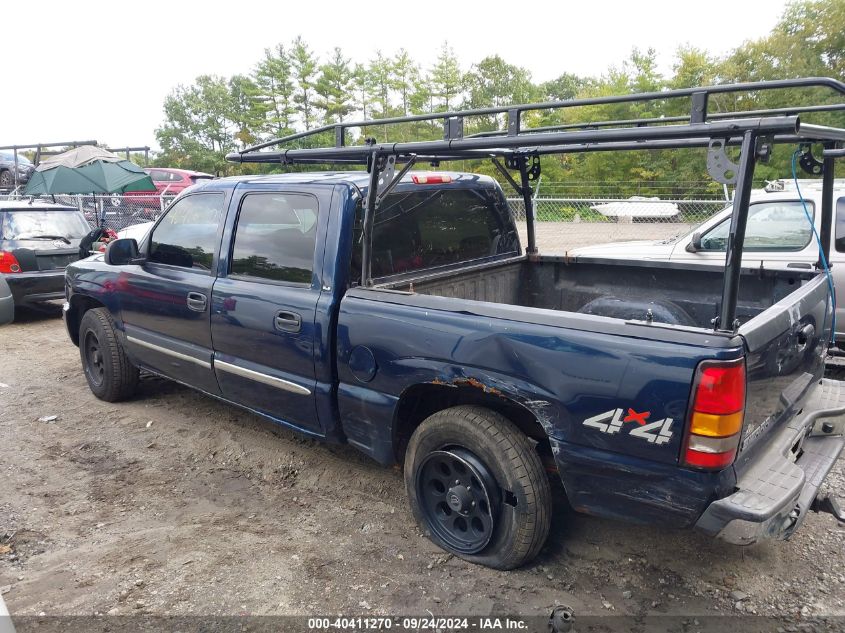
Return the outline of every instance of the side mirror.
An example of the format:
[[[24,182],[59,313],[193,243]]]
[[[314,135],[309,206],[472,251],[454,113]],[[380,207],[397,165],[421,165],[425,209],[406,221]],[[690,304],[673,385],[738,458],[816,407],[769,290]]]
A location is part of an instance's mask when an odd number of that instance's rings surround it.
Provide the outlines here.
[[[123,238],[112,241],[107,245],[104,258],[106,264],[117,266],[130,264],[139,263],[139,254],[137,242],[134,238]]]
[[[693,253],[697,252],[702,249],[701,238],[701,232],[695,232],[692,237],[691,241],[687,245],[685,249],[688,252]]]

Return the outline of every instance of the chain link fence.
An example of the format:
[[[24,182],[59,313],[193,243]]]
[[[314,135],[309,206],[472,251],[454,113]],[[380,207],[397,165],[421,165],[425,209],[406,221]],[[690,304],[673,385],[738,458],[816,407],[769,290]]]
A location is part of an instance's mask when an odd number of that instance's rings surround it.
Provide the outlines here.
[[[611,242],[635,240],[658,240],[671,238],[686,233],[727,207],[730,203],[723,198],[689,199],[636,196],[625,198],[604,197],[543,197],[534,199],[537,246],[542,254],[562,253],[580,247]],[[522,198],[509,198],[508,202],[517,220],[522,242],[526,244],[525,207]]]

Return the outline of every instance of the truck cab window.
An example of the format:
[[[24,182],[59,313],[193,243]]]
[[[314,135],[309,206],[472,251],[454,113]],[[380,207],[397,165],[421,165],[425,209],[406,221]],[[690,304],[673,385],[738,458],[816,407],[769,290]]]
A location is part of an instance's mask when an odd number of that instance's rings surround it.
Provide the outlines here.
[[[316,241],[318,209],[317,200],[311,195],[279,193],[257,193],[245,195],[238,217],[229,273],[255,279],[304,284],[311,284]]]
[[[374,223],[372,258],[372,273],[375,278],[474,260],[507,253],[517,254],[519,249],[516,231],[507,209],[494,190],[466,189],[422,189],[418,191],[402,191],[389,195],[377,211]],[[360,279],[361,253],[361,234],[363,223],[363,205],[359,204],[356,213],[351,279]]]
[[[216,193],[205,193],[184,197],[171,206],[153,232],[150,244],[149,261],[164,264],[206,271],[211,269],[213,257],[219,243],[218,230],[223,214],[224,195]]]
[[[781,201],[775,202],[751,204],[749,208],[744,247],[744,251],[763,250],[794,251],[803,250],[809,243],[812,233],[812,229],[808,222],[801,201]],[[730,217],[703,235],[701,241],[701,250],[725,252],[730,228]],[[812,202],[807,201],[807,208],[812,218],[814,214],[814,207]]]

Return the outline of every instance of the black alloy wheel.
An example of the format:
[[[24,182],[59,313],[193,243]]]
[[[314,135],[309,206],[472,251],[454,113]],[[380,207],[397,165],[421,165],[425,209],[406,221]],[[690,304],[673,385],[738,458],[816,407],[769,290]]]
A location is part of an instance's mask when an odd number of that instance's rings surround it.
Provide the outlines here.
[[[85,333],[84,350],[86,360],[84,369],[90,380],[95,386],[102,386],[105,374],[105,370],[102,347],[96,335],[93,331],[90,330]]]
[[[488,468],[469,450],[457,446],[430,453],[420,464],[417,480],[418,497],[421,501],[421,510],[429,528],[458,553],[471,554],[479,552],[489,543],[494,531],[500,503],[501,492]]]

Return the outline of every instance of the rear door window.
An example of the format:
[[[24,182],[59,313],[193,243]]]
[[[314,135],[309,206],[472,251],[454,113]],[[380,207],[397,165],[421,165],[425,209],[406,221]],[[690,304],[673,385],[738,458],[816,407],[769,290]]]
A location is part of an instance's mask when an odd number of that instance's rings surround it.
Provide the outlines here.
[[[518,252],[518,242],[514,226],[504,202],[492,189],[422,189],[391,194],[377,210],[374,225],[372,261],[372,274],[376,278],[486,258],[491,256]],[[356,247],[351,278],[360,278],[360,236],[363,223],[363,208],[360,204],[356,221],[355,241]]]
[[[749,208],[744,246],[744,251],[801,251],[808,245],[812,236],[812,230],[800,201],[780,201],[751,204]],[[702,236],[701,241],[702,250],[711,251],[725,251],[730,227],[730,217]],[[812,202],[806,201],[807,209],[812,219],[814,216],[814,206]]]
[[[224,195],[216,193],[195,194],[182,198],[173,204],[154,230],[150,242],[149,261],[201,271],[210,271],[215,253],[219,244],[218,229],[223,216]]]
[[[242,201],[236,227],[230,263],[230,276],[239,276],[256,281],[269,281],[307,285],[311,285],[317,232],[318,206],[316,198],[305,194],[271,193],[253,193],[246,195]]]

